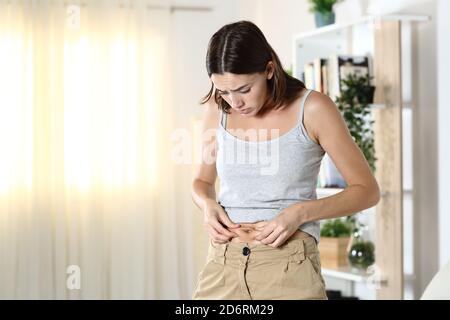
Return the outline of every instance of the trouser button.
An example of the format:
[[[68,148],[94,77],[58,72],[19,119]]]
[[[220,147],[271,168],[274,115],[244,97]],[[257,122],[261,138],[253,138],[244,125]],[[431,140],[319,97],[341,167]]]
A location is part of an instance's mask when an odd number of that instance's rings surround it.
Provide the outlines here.
[[[248,256],[250,253],[250,249],[248,247],[244,247],[242,251],[242,252],[244,256]]]

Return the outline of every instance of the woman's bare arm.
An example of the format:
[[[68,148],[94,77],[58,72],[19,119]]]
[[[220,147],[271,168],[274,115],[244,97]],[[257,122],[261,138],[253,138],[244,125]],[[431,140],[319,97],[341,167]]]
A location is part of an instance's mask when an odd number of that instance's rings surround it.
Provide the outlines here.
[[[305,126],[311,137],[319,143],[328,154],[347,183],[347,187],[341,192],[332,196],[316,200],[301,202],[298,206],[302,223],[317,220],[335,218],[349,215],[374,206],[380,201],[380,189],[363,154],[350,134],[346,124],[337,107],[329,97],[317,92],[313,92],[308,100],[307,107],[305,107]]]
[[[227,227],[231,229],[239,227],[239,224],[236,224],[231,221],[223,208],[216,201],[215,182],[217,177],[216,164],[216,131],[219,119],[219,112],[216,103],[210,100],[205,106],[205,110],[202,124],[201,151],[202,155],[201,159],[201,163],[197,166],[195,175],[192,182],[191,195],[194,202],[199,208],[203,214],[204,222],[204,226],[209,234],[210,238],[219,243],[223,243],[227,242],[232,238],[238,236],[233,232],[225,228]]]
[[[195,174],[192,182],[191,193],[192,198],[195,204],[204,212],[205,203],[209,201],[216,201],[215,183],[217,175],[215,157],[216,144],[215,129],[217,128],[219,116],[219,112],[215,103],[211,99],[208,103],[204,105],[205,108],[203,116],[201,134],[202,132],[201,151],[202,155],[201,159],[201,163],[196,166]]]

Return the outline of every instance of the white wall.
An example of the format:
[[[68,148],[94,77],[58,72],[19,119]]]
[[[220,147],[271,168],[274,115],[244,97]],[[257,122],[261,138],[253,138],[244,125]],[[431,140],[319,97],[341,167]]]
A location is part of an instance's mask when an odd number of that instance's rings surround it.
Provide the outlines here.
[[[438,125],[439,167],[439,215],[440,237],[440,266],[442,267],[446,262],[450,261],[450,143],[450,124],[450,63],[449,59],[450,55],[450,43],[449,39],[450,31],[450,20],[448,16],[450,9],[450,1],[446,0],[439,0],[438,7],[438,50],[437,54],[438,68]]]
[[[412,73],[412,101],[413,105],[412,128],[413,148],[412,152],[413,172],[413,205],[413,254],[414,260],[413,267],[415,279],[414,284],[415,298],[419,297],[438,268],[439,255],[438,197],[438,151],[437,140],[438,136],[437,129],[437,97],[438,91],[436,83],[437,66],[435,57],[437,44],[436,39],[436,0],[418,0],[412,1],[396,0],[398,13],[427,15],[432,18],[428,23],[415,23],[412,34],[413,38],[412,62],[413,66]],[[409,252],[405,252],[405,257],[409,256]]]
[[[237,0],[235,6],[235,16],[238,20],[243,19],[250,20],[258,25],[265,35],[268,41],[277,53],[284,67],[289,68],[292,62],[292,35],[297,33],[306,31],[314,28],[314,22],[313,15],[308,11],[309,5],[306,0],[301,1],[297,0],[281,0],[277,1],[269,0]]]

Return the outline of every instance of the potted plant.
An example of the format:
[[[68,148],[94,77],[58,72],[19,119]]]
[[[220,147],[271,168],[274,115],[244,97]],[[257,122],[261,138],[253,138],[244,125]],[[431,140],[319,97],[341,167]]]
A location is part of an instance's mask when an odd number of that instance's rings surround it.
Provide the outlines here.
[[[321,238],[319,244],[319,249],[321,257],[321,263],[324,268],[338,268],[348,266],[348,247],[351,234],[352,234],[354,217],[350,216],[345,219],[338,218],[326,221],[321,227],[321,233],[320,231]]]
[[[367,239],[367,231],[368,227],[364,225],[357,221],[357,227],[353,230],[351,238],[349,243],[348,258],[349,263],[352,268],[365,270],[375,262],[375,248],[373,242]]]
[[[333,9],[333,5],[341,0],[309,0],[310,4],[311,4],[310,11],[315,14],[315,22],[317,27],[321,27],[327,25],[335,23],[335,15]]]
[[[377,159],[375,155],[373,125],[374,121],[367,118],[371,113],[371,109],[370,104],[373,102],[375,87],[370,84],[371,77],[367,75],[361,75],[350,73],[347,77],[341,80],[341,94],[335,102],[341,113],[347,125],[351,135],[363,153],[373,173],[375,173],[375,163]]]
[[[375,161],[376,161],[374,145],[374,135],[372,127],[374,122],[367,119],[371,112],[370,104],[373,103],[375,87],[370,84],[371,77],[365,75],[361,75],[354,73],[350,73],[347,77],[341,80],[341,94],[335,102],[343,117],[349,129],[350,133],[367,160],[372,171],[375,172]],[[323,159],[321,166],[319,178],[320,186],[327,188],[345,188],[347,184],[335,166],[330,157],[326,154]]]
[[[368,118],[371,112],[370,104],[373,103],[375,87],[371,85],[372,78],[368,75],[354,73],[350,73],[347,77],[341,80],[341,95],[336,99],[336,104],[342,115],[347,125],[351,135],[364,155],[373,173],[375,173],[376,168],[375,163],[377,159],[375,155],[373,125],[374,121]],[[348,260],[352,268],[365,269],[373,263],[375,258],[374,253],[375,249],[373,243],[367,239],[367,227],[360,223],[357,218],[353,215],[351,225],[351,237],[348,246]]]

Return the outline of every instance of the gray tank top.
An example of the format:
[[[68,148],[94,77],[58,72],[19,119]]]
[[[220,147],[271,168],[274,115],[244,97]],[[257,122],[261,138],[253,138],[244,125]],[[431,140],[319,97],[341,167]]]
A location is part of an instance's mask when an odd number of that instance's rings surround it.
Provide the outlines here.
[[[311,92],[309,89],[301,100],[300,109],[297,125],[286,133],[277,138],[265,141],[248,141],[238,138],[226,129],[226,113],[221,112],[221,117],[217,134],[217,145],[216,168],[220,183],[218,201],[233,222],[238,223],[251,223],[271,220],[285,208],[298,202],[317,199],[316,190],[320,165],[325,152],[321,146],[313,141],[308,135],[303,123],[304,107],[305,102]],[[320,225],[317,220],[300,225],[299,229],[312,235],[318,242],[320,237]],[[256,137],[256,131],[246,131],[244,135]]]

